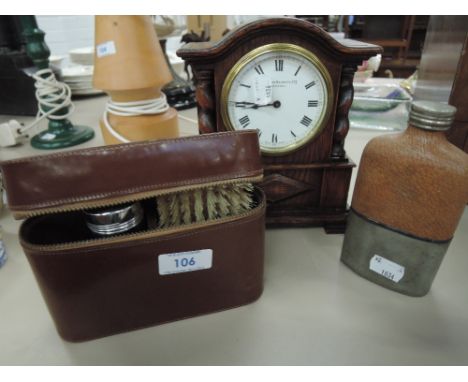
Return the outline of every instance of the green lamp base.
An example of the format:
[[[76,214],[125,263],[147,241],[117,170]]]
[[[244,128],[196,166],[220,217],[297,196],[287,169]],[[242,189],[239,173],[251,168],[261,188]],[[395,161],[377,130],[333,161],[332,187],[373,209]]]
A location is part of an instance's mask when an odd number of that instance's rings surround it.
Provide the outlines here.
[[[94,130],[86,126],[75,125],[70,128],[59,130],[47,130],[40,133],[31,138],[31,144],[34,148],[47,150],[64,148],[77,145],[88,141],[94,137]]]

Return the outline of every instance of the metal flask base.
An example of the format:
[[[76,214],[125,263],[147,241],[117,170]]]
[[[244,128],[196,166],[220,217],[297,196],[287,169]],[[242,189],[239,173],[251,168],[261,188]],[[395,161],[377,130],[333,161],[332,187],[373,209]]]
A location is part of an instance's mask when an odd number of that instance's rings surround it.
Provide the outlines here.
[[[384,287],[406,295],[418,297],[426,295],[430,288],[450,243],[450,240],[441,242],[417,238],[389,228],[370,220],[351,209],[349,214],[341,256],[341,261],[359,275],[371,281]]]

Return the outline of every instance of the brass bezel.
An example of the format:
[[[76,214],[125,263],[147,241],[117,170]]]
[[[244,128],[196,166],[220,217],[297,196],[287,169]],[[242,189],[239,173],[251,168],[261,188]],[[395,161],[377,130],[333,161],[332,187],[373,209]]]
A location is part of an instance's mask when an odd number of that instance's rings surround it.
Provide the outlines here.
[[[332,81],[330,74],[324,65],[315,54],[299,46],[288,43],[272,43],[257,48],[244,55],[231,69],[226,76],[221,93],[220,106],[222,119],[226,127],[230,130],[235,130],[230,120],[228,113],[228,95],[234,81],[242,69],[253,60],[264,54],[272,52],[288,52],[298,54],[310,62],[316,67],[323,78],[325,83],[327,94],[324,98],[325,106],[322,111],[316,128],[311,130],[310,133],[300,140],[284,147],[276,149],[268,148],[261,148],[261,152],[266,155],[284,155],[296,150],[308,143],[317,136],[325,127],[331,112],[334,96]]]

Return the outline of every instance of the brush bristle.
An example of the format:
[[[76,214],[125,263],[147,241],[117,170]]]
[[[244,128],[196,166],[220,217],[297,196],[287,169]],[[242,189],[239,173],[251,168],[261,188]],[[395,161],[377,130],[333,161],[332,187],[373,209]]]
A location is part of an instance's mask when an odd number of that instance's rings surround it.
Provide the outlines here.
[[[170,217],[169,210],[169,206],[168,197],[164,196],[160,196],[158,199],[157,206],[159,217],[159,223],[158,223],[160,227],[164,227],[169,221],[169,215]]]
[[[175,226],[180,225],[180,209],[179,196],[178,194],[174,194],[170,196],[171,200],[170,205],[169,203],[170,217],[170,226]]]
[[[190,194],[187,192],[182,192],[180,195],[180,204],[181,216],[183,224],[190,224],[192,220],[191,219],[191,215]]]
[[[204,216],[203,211],[204,210],[203,205],[202,190],[195,190],[193,193],[194,201],[193,206],[195,218],[195,222],[200,222],[205,220]]]
[[[207,216],[207,220],[215,219],[217,216],[217,209],[216,202],[217,202],[215,194],[213,187],[209,187],[206,191],[206,204]]]
[[[253,185],[249,183],[233,184],[214,186],[203,189],[199,189],[191,191],[185,191],[169,195],[157,197],[157,207],[159,215],[159,228],[168,227],[199,222],[241,214],[253,207]]]

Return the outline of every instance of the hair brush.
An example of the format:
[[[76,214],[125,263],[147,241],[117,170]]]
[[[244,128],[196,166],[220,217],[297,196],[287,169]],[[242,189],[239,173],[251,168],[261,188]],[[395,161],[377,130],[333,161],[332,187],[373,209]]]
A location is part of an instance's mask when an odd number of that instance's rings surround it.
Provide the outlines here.
[[[239,183],[235,184],[226,184],[179,192],[160,196],[156,198],[159,217],[159,227],[164,228],[199,222],[207,221],[215,219],[238,215],[252,208],[253,206],[253,185],[250,183]]]

